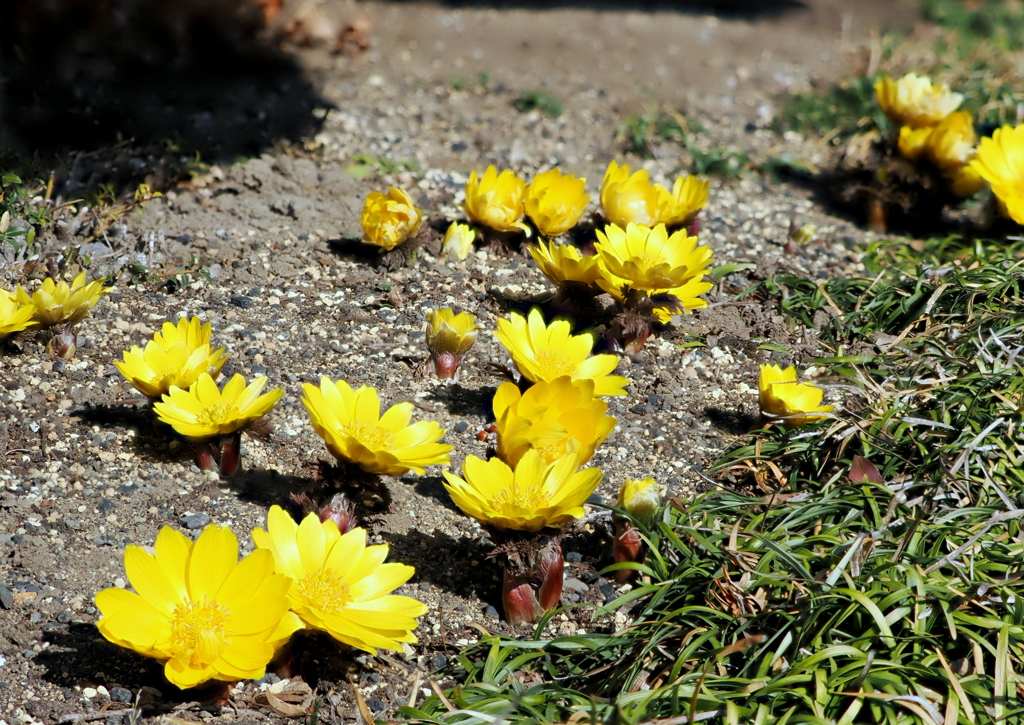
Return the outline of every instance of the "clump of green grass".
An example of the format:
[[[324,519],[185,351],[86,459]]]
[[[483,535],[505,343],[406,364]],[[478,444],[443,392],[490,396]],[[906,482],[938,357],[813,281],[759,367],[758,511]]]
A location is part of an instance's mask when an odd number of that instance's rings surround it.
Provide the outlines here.
[[[418,721],[441,723],[663,722],[786,725],[791,723],[920,725],[1017,723],[1024,715],[1017,674],[1024,665],[1024,445],[1020,444],[1024,393],[1024,264],[993,245],[983,245],[971,264],[888,269],[874,278],[836,282],[782,278],[757,293],[786,298],[791,316],[814,304],[828,305],[836,317],[820,335],[836,354],[817,363],[829,370],[833,384],[847,391],[846,405],[829,420],[808,428],[755,430],[724,453],[712,472],[726,487],[688,502],[674,500],[646,536],[652,553],[640,570],[646,577],[634,590],[597,610],[590,634],[546,639],[521,641],[489,636],[457,657],[458,686],[401,714]],[[615,627],[605,618],[619,610],[628,611],[628,623]],[[862,352],[847,356],[842,347],[853,345]]]
[[[345,170],[346,174],[355,178],[366,178],[376,174],[391,175],[406,171],[418,171],[422,168],[416,161],[400,160],[393,160],[385,155],[379,157],[363,153],[356,153],[349,157],[349,164]]]
[[[674,112],[653,111],[647,114],[628,117],[620,127],[617,136],[618,140],[624,144],[627,152],[636,154],[644,158],[654,158],[657,143],[676,143],[685,147],[691,158],[690,172],[699,175],[738,177],[751,168],[751,159],[746,153],[722,148],[714,144],[698,143],[696,135],[705,133],[704,127],[698,122]]]
[[[564,104],[555,96],[549,92],[542,90],[524,91],[513,103],[514,108],[521,113],[526,113],[538,109],[547,115],[553,117],[560,117],[564,112]]]
[[[863,77],[851,79],[844,79],[824,92],[814,91],[792,95],[785,100],[781,110],[773,120],[773,129],[779,133],[791,130],[806,134],[813,133],[842,141],[857,133],[875,128],[888,129],[888,121],[876,102],[873,78]]]
[[[924,19],[956,32],[965,43],[987,43],[1003,50],[1019,50],[1024,48],[1024,6],[1013,0],[983,0],[969,4],[963,0],[923,0],[921,6]]]

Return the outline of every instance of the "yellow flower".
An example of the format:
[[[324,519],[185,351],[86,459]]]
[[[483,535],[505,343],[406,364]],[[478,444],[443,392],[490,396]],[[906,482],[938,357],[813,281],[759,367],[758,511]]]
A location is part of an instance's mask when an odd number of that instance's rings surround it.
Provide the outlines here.
[[[448,308],[429,312],[426,333],[426,343],[430,356],[430,363],[439,378],[454,378],[463,357],[475,343],[479,328],[475,316],[467,312],[456,314]]]
[[[138,546],[126,546],[124,558],[126,573],[137,593],[113,587],[97,593],[95,600],[101,616],[96,628],[111,642],[164,662],[164,675],[179,688],[190,688],[212,679],[231,681],[261,678],[277,647],[303,624],[288,608],[289,578],[273,573],[274,559],[270,552],[256,551],[238,562],[238,541],[230,529],[214,525],[206,528],[194,544],[184,535],[168,527],[162,528],[156,539],[154,556]]]
[[[572,285],[595,287],[601,275],[596,255],[582,255],[576,247],[568,244],[559,244],[553,241],[545,243],[542,239],[536,246],[530,246],[529,251],[542,272],[551,282],[560,287]]]
[[[194,439],[203,439],[226,435],[245,428],[270,411],[285,393],[282,389],[276,388],[260,396],[268,378],[259,377],[247,386],[242,374],[235,374],[225,385],[222,392],[210,374],[203,372],[187,390],[174,386],[152,407],[160,420],[174,428],[180,435]]]
[[[634,518],[640,521],[646,526],[650,527],[653,522],[654,516],[660,504],[664,489],[651,477],[640,480],[626,479],[621,487],[617,503],[617,507],[625,510]]]
[[[304,384],[302,402],[309,413],[314,430],[324,439],[328,449],[337,459],[354,463],[370,473],[401,476],[411,470],[422,475],[426,466],[435,464],[448,465],[451,445],[439,443],[445,432],[435,421],[423,421],[410,425],[413,406],[410,402],[395,404],[381,417],[379,397],[374,387],[364,386],[354,391],[344,380],[333,381],[322,376],[319,388],[309,383]]]
[[[562,377],[550,382],[537,382],[523,394],[514,383],[506,382],[499,387],[493,400],[493,410],[497,424],[498,457],[514,468],[528,449],[538,450],[545,464],[553,463],[568,453],[576,453],[579,458],[578,465],[583,465],[591,458],[597,446],[603,442],[615,427],[617,419],[605,415],[608,405],[600,398],[594,396],[594,384],[592,380],[571,381],[569,377]]]
[[[57,282],[51,278],[46,278],[38,290],[30,295],[26,290],[19,286],[15,289],[18,300],[22,305],[35,304],[35,310],[32,320],[32,328],[48,327],[61,323],[72,324],[86,317],[106,291],[102,278],[86,284],[86,273],[83,271],[75,278],[70,286],[65,282]]]
[[[210,350],[211,325],[201,323],[198,317],[189,318],[181,317],[176,325],[170,322],[164,322],[161,332],[155,333],[152,340],[147,342],[144,350],[136,345],[123,353],[123,362],[115,360],[114,365],[135,388],[151,399],[158,399],[173,386],[186,389],[194,383],[203,372],[216,379],[227,358],[223,347],[216,350]]]
[[[568,375],[572,380],[592,379],[594,383],[594,394],[598,396],[625,395],[624,386],[629,382],[625,377],[610,375],[618,365],[618,357],[607,354],[591,356],[594,340],[591,332],[572,336],[569,321],[556,319],[550,326],[546,325],[539,309],[532,308],[528,318],[514,311],[508,319],[498,319],[496,337],[508,350],[519,372],[533,382],[549,381]]]
[[[696,236],[688,237],[684,229],[669,235],[664,224],[658,224],[653,229],[639,224],[630,224],[624,229],[615,225],[608,225],[603,232],[597,230],[598,242],[595,247],[604,277],[598,284],[612,293],[624,284],[633,289],[645,291],[663,290],[679,287],[692,279],[703,275],[711,261],[711,248],[706,245],[699,245]]]
[[[525,212],[524,199],[527,184],[512,171],[507,169],[498,174],[496,169],[492,164],[486,170],[481,180],[474,170],[465,186],[465,200],[464,209],[470,219],[500,232],[523,231],[528,237],[532,231],[522,220]]]
[[[669,324],[675,322],[675,317],[707,306],[707,301],[699,297],[714,288],[714,283],[703,281],[703,277],[698,275],[679,287],[653,292],[650,297],[654,303],[653,313],[656,319],[663,324]]]
[[[671,191],[660,185],[655,185],[659,195],[657,222],[663,223],[670,227],[687,225],[695,219],[701,210],[708,203],[710,182],[690,175],[685,175],[677,178]]]
[[[931,126],[915,129],[909,126],[901,126],[897,144],[900,155],[911,161],[916,162],[925,157],[929,151],[929,140],[933,130]]]
[[[449,227],[445,234],[443,242],[442,251],[442,255],[448,255],[460,260],[466,259],[472,249],[472,245],[477,233],[472,228],[467,225],[453,222]]]
[[[971,163],[971,167],[986,181],[988,181],[1005,214],[1019,224],[1024,224],[1024,124],[1015,127],[1005,126],[996,130],[991,138],[982,138],[975,158]]]
[[[525,204],[525,211],[541,233],[549,237],[561,236],[577,223],[590,201],[590,196],[585,193],[585,179],[578,179],[571,175],[563,175],[559,169],[555,168],[534,177],[528,189]]]
[[[28,328],[32,323],[32,319],[35,312],[35,305],[31,302],[24,304],[20,302],[15,294],[0,288],[0,340],[12,334]]]
[[[978,192],[984,184],[984,180],[972,164],[967,164],[946,175],[949,182],[949,187],[952,193],[961,198],[967,198],[972,196]]]
[[[545,464],[537,450],[528,450],[514,469],[496,457],[486,462],[474,456],[466,457],[463,469],[463,479],[445,470],[446,487],[458,507],[468,515],[501,530],[518,530],[535,533],[546,527],[557,527],[575,518],[581,518],[585,512],[583,505],[600,483],[603,473],[597,468],[578,470],[578,455],[570,453],[551,464]]]
[[[391,186],[387,195],[377,192],[372,192],[367,196],[361,216],[361,222],[367,242],[387,250],[392,249],[418,233],[422,222],[423,215],[406,192]]]
[[[950,114],[932,129],[928,141],[929,156],[936,166],[944,172],[951,173],[970,162],[974,155],[977,140],[971,115],[965,111],[959,111]]]
[[[415,618],[427,613],[428,607],[414,598],[389,594],[405,583],[415,572],[413,567],[397,563],[383,563],[389,552],[389,545],[366,546],[367,532],[359,527],[341,535],[333,520],[320,521],[316,513],[309,513],[299,525],[280,507],[275,505],[269,510],[266,531],[258,527],[251,532],[258,551],[266,550],[272,553],[276,571],[290,578],[293,583],[287,594],[291,608],[309,628],[324,630],[344,644],[376,655],[377,648],[402,651],[401,643],[416,643],[417,639],[412,632],[418,625]]]
[[[603,214],[608,221],[621,227],[625,227],[630,223],[653,225],[658,221],[661,196],[657,187],[651,183],[647,170],[641,169],[632,174],[629,165],[619,166],[613,159],[606,170],[601,189],[600,198]]]
[[[762,412],[769,416],[785,418],[786,427],[794,427],[821,420],[827,416],[806,414],[815,412],[828,413],[834,408],[830,405],[821,405],[824,391],[816,385],[798,383],[796,370],[793,366],[783,369],[776,365],[760,365],[759,400]]]
[[[881,108],[894,124],[911,126],[915,129],[934,125],[958,108],[963,99],[961,94],[952,92],[947,85],[933,85],[928,77],[920,76],[911,71],[897,81],[885,74],[875,82],[876,95]]]

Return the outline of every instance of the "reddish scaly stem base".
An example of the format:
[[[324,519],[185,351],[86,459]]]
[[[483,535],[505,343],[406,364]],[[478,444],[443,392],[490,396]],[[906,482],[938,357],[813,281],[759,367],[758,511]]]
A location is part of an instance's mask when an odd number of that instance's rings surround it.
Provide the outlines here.
[[[629,562],[641,563],[645,556],[645,545],[639,531],[627,520],[616,520],[616,529],[613,544],[613,553],[615,564]],[[631,569],[620,569],[615,572],[615,579],[620,583],[629,583],[637,579],[638,571]]]
[[[533,623],[546,611],[558,606],[563,588],[564,560],[559,537],[543,535],[519,542],[507,552],[504,572],[502,601],[506,619],[511,626]]]
[[[241,458],[240,447],[241,432],[237,431],[219,438],[200,440],[194,442],[196,464],[201,470],[216,471],[221,475],[227,477],[235,475],[239,471]]]

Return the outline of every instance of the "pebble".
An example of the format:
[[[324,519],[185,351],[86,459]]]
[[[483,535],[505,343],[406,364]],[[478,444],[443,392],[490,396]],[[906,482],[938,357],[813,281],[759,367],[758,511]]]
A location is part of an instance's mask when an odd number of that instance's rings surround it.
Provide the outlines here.
[[[586,584],[579,580],[574,578],[564,579],[564,587],[580,593],[585,593],[590,590]]]
[[[12,609],[14,606],[14,598],[12,592],[7,587],[0,583],[0,605],[5,609]]]
[[[604,599],[604,603],[606,604],[616,598],[616,594],[614,586],[608,582],[603,582],[599,584],[599,589]]]
[[[111,499],[103,499],[98,506],[99,513],[108,513],[113,510],[117,506],[116,502]]]
[[[468,422],[464,421],[459,421],[454,428],[454,433],[461,433],[467,430],[469,426]]]
[[[375,713],[384,711],[387,707],[387,703],[380,699],[375,697],[372,697],[367,700],[367,704],[370,709]]]
[[[129,689],[121,687],[112,687],[110,690],[110,698],[113,702],[126,703],[132,702],[132,693]]]
[[[564,556],[564,561],[571,563],[581,563],[583,558],[581,553],[577,552],[567,552]]]
[[[203,527],[210,523],[211,519],[209,515],[201,513],[183,516],[179,519],[179,523],[184,527],[191,530],[198,529]]]
[[[448,661],[447,657],[443,654],[438,653],[429,660],[429,664],[432,669],[436,670],[440,669],[446,665]]]
[[[488,617],[496,620],[500,620],[500,615],[495,607],[489,604],[484,610],[484,614]]]
[[[253,300],[245,295],[235,294],[230,295],[230,303],[235,306],[245,309],[251,308],[253,305]]]

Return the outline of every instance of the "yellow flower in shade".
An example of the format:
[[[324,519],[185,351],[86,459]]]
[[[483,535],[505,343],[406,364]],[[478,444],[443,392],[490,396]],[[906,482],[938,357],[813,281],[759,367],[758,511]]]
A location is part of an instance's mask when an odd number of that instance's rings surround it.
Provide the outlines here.
[[[539,309],[534,307],[527,317],[513,311],[508,319],[498,319],[496,337],[509,352],[519,372],[528,379],[535,382],[545,381],[549,382],[566,375],[573,380],[591,379],[594,383],[594,395],[603,396],[625,395],[624,386],[629,382],[625,377],[611,375],[618,365],[618,357],[608,354],[590,356],[594,342],[592,333],[572,335],[569,321],[556,320],[547,326]]]
[[[449,227],[445,234],[442,249],[442,254],[447,255],[459,260],[463,260],[467,258],[472,248],[473,241],[475,240],[476,233],[472,228],[467,225],[453,222]]]
[[[61,323],[72,324],[86,317],[107,290],[103,285],[102,278],[86,284],[86,274],[83,270],[70,285],[62,281],[58,283],[53,278],[46,278],[38,289],[30,295],[26,290],[19,286],[15,289],[18,300],[23,305],[34,304],[35,310],[32,320],[32,328],[48,327]]]
[[[574,285],[578,286],[595,287],[601,275],[596,255],[582,255],[576,247],[568,244],[559,244],[553,241],[548,242],[540,241],[537,245],[529,247],[529,251],[542,272],[551,282],[560,287]]]
[[[547,465],[537,451],[531,449],[525,453],[514,470],[497,457],[486,462],[474,456],[466,457],[463,469],[463,479],[445,470],[446,487],[458,507],[468,515],[501,530],[517,530],[535,533],[546,527],[556,527],[585,514],[584,504],[600,483],[603,474],[599,468],[578,469],[579,459],[573,452]]]
[[[367,196],[361,216],[361,224],[368,242],[389,251],[414,236],[419,232],[423,217],[422,212],[416,207],[411,198],[405,191],[390,186],[387,195],[377,192],[372,192]]]
[[[135,388],[151,399],[158,399],[173,386],[187,390],[204,372],[216,379],[227,358],[223,347],[213,351],[210,346],[211,325],[201,323],[198,317],[189,318],[181,317],[176,325],[170,322],[164,322],[161,332],[155,333],[152,340],[147,342],[144,350],[136,345],[123,353],[123,361],[115,361],[114,365]]]
[[[426,332],[426,343],[430,356],[430,361],[435,373],[442,378],[453,378],[464,356],[472,347],[476,340],[479,328],[475,316],[467,312],[456,314],[449,308],[429,311]]]
[[[526,195],[525,212],[534,223],[541,234],[550,237],[561,236],[578,222],[590,201],[590,196],[585,193],[585,179],[579,179],[571,175],[564,175],[556,168],[535,176],[530,185]]]
[[[1024,224],[1024,124],[1015,127],[1005,126],[996,130],[991,138],[987,137],[982,138],[971,166],[981,177],[991,185],[994,194],[1000,203],[1001,210],[1009,217],[1019,224]]]
[[[599,283],[607,291],[612,292],[624,284],[633,289],[645,291],[663,290],[680,287],[693,278],[702,276],[710,263],[712,254],[709,245],[698,245],[697,236],[687,236],[684,229],[669,235],[665,226],[660,224],[652,228],[637,224],[630,224],[624,229],[615,225],[608,225],[603,232],[597,231],[598,242],[594,245],[604,277]]]
[[[335,382],[323,376],[318,387],[308,383],[304,384],[302,402],[310,416],[313,427],[324,440],[329,450],[337,459],[354,463],[370,473],[401,476],[411,470],[423,475],[426,465],[448,465],[451,445],[439,443],[445,432],[435,421],[423,421],[410,425],[413,403],[397,403],[380,416],[380,402],[376,389],[370,386],[361,387],[354,391],[343,379]]]
[[[972,164],[968,164],[957,169],[946,175],[952,193],[961,198],[967,198],[973,196],[981,189],[984,184],[984,180]]]
[[[524,199],[526,192],[526,183],[508,168],[499,174],[492,164],[486,170],[481,180],[474,170],[465,186],[465,198],[464,210],[471,220],[500,232],[522,231],[529,237],[531,230],[522,220],[525,212]]]
[[[654,225],[659,219],[662,197],[658,187],[651,183],[647,170],[641,169],[632,174],[629,165],[619,166],[613,159],[606,170],[601,189],[600,198],[603,214],[608,221],[624,228],[630,223]]]
[[[27,328],[32,324],[32,319],[35,312],[35,305],[31,302],[24,304],[20,302],[15,294],[0,288],[0,340]]]
[[[661,503],[664,490],[653,478],[649,477],[641,480],[626,479],[620,489],[618,500],[616,506],[625,511],[648,527],[653,523],[654,517]]]
[[[950,114],[932,129],[928,142],[929,156],[938,168],[945,172],[952,172],[968,163],[974,156],[977,140],[971,115],[965,111],[959,111]]]
[[[594,383],[590,380],[581,380],[574,382],[567,377],[562,377],[550,382],[537,382],[523,394],[514,383],[506,382],[499,387],[493,400],[493,409],[497,427],[497,456],[514,468],[529,449],[538,450],[545,465],[551,463],[569,453],[578,454],[580,466],[589,461],[597,446],[603,442],[615,427],[617,419],[605,415],[608,405],[600,398],[594,396]]]
[[[907,126],[901,126],[897,145],[900,155],[911,161],[916,162],[926,157],[929,151],[929,141],[934,127],[928,126],[917,129]]]
[[[398,563],[383,563],[389,552],[388,544],[366,546],[366,529],[355,528],[342,535],[333,520],[321,521],[315,513],[309,513],[299,525],[280,507],[275,505],[268,511],[267,530],[255,528],[251,534],[258,550],[272,553],[276,571],[290,578],[293,583],[287,594],[291,608],[309,628],[324,630],[336,639],[354,648],[376,654],[378,649],[401,650],[401,643],[417,643],[414,632],[418,624],[415,618],[427,613],[428,607],[416,599],[389,593],[405,583],[415,572],[413,567]]]
[[[285,393],[282,389],[276,388],[260,396],[268,378],[260,377],[248,385],[242,375],[236,374],[220,390],[210,374],[203,372],[187,390],[174,386],[152,407],[160,420],[174,428],[180,435],[194,439],[203,439],[224,436],[247,427],[270,411]]]
[[[816,385],[799,383],[794,366],[783,369],[776,365],[760,365],[759,400],[762,412],[768,416],[784,418],[787,427],[796,427],[821,420],[827,416],[807,414],[816,412],[827,413],[834,408],[830,405],[822,405],[824,391]]]
[[[214,525],[206,528],[194,542],[168,526],[160,529],[152,555],[139,546],[126,546],[124,558],[127,576],[137,593],[114,587],[99,592],[95,598],[101,617],[96,628],[111,642],[164,662],[164,675],[179,688],[190,688],[212,679],[231,681],[261,678],[278,645],[283,644],[293,632],[303,627],[300,619],[290,612],[286,594],[292,582],[285,576],[274,573],[274,559],[270,552],[256,551],[238,562],[238,541],[229,528]]]
[[[671,227],[678,226],[685,226],[694,220],[708,201],[710,182],[691,175],[685,175],[677,178],[671,191],[660,185],[655,185],[658,191],[659,199],[657,221]]]
[[[902,126],[906,125],[916,129],[936,124],[958,108],[963,99],[961,94],[952,92],[947,85],[933,85],[928,77],[918,76],[911,71],[897,81],[885,74],[875,82],[876,97],[882,109],[893,123]]]
[[[669,324],[675,322],[676,317],[707,306],[707,301],[699,297],[714,288],[714,283],[703,281],[702,275],[691,279],[685,284],[675,288],[653,292],[650,297],[654,303],[653,312],[656,319],[663,324]]]

